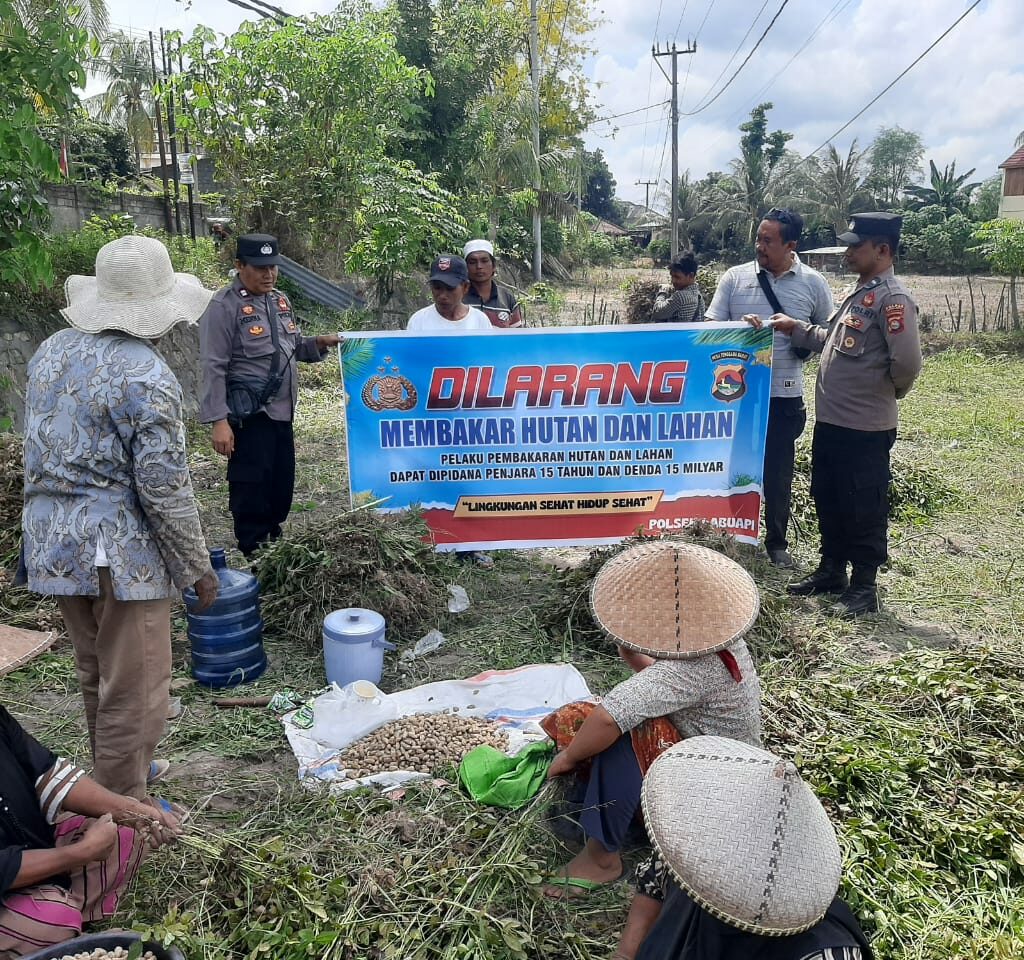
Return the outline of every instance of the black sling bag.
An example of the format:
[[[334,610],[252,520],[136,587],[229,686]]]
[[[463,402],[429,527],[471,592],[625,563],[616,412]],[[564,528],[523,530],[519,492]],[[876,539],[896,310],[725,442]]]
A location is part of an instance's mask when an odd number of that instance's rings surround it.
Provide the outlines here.
[[[755,269],[758,281],[766,297],[775,313],[787,313],[781,305],[770,284],[764,271]],[[797,358],[801,360],[805,360],[810,356],[812,351],[794,346],[792,349]]]

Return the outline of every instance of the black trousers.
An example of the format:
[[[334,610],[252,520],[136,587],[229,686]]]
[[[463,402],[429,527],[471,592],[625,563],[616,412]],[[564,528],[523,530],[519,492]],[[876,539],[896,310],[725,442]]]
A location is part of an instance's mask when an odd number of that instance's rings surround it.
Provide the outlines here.
[[[765,522],[765,547],[768,552],[788,549],[787,531],[791,512],[792,487],[795,453],[795,443],[803,431],[806,423],[806,411],[802,397],[772,397],[770,401],[766,435],[763,481]]]
[[[263,412],[247,419],[242,425],[234,427],[235,450],[228,462],[227,477],[229,484],[229,508],[234,520],[234,530],[240,551],[248,557],[263,543],[280,537],[282,524],[287,517],[292,503],[295,472],[294,441],[292,423],[272,420]]]
[[[813,432],[811,492],[817,509],[822,557],[842,563],[848,561],[854,565],[854,580],[858,580],[856,567],[869,568],[872,582],[874,570],[887,560],[888,489],[891,478],[890,451],[896,437],[896,431],[859,431],[819,422]]]

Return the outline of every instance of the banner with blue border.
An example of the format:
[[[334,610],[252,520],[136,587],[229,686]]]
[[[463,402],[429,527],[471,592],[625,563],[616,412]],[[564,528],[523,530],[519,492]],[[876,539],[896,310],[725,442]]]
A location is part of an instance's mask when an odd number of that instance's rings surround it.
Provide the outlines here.
[[[373,332],[346,334],[340,353],[345,389],[350,486],[353,496],[368,495],[387,511],[421,508],[439,549],[479,549],[610,543],[640,532],[649,536],[679,530],[701,518],[747,542],[756,542],[759,530],[764,448],[771,376],[772,331],[737,323],[703,323],[501,330],[490,333],[441,333]]]

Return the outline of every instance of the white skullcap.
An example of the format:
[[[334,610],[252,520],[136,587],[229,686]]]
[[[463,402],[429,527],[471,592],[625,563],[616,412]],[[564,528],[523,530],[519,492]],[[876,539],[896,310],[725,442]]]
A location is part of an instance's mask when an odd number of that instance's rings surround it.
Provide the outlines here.
[[[489,241],[482,239],[475,239],[466,243],[463,250],[463,258],[467,257],[474,252],[485,252],[493,258],[494,256],[494,250],[493,246]]]

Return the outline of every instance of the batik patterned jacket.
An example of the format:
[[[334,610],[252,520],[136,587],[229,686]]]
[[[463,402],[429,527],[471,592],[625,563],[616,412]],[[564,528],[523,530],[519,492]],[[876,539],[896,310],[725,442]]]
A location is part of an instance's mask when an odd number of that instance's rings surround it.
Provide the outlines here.
[[[88,334],[67,328],[44,341],[30,362],[26,397],[24,543],[29,588],[36,592],[56,596],[99,595],[99,586],[95,563],[98,534],[101,530],[116,599],[122,600],[162,599],[196,582],[210,567],[187,465],[180,385],[165,361],[148,342],[115,333]]]

